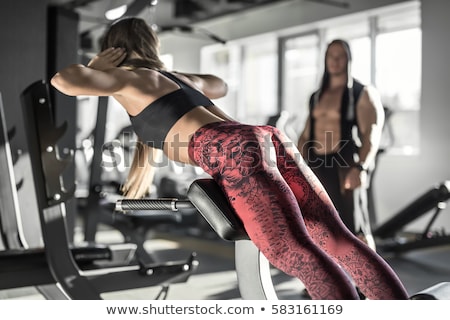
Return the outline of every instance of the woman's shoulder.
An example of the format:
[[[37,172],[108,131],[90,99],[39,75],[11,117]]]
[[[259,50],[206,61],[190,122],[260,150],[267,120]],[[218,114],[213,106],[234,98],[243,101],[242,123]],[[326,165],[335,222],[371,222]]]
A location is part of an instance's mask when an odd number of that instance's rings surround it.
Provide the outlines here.
[[[145,86],[155,88],[159,87],[160,83],[161,75],[159,71],[154,69],[139,67],[141,68],[134,68],[120,67],[116,69],[116,75],[126,81],[129,86],[134,86],[138,85],[141,86]]]

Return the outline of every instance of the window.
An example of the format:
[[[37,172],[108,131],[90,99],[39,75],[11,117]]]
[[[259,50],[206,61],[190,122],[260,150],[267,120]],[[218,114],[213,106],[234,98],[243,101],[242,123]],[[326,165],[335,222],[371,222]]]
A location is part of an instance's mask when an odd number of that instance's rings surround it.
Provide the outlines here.
[[[281,44],[283,55],[283,63],[282,100],[282,109],[287,111],[287,115],[291,118],[291,125],[295,127],[291,130],[285,128],[291,139],[297,141],[297,133],[295,128],[303,126],[309,111],[308,106],[309,98],[312,92],[317,89],[319,69],[319,61],[320,53],[319,48],[320,40],[318,34],[313,34],[306,34],[288,38],[282,39]]]
[[[295,27],[278,39],[273,35],[263,35],[230,43],[225,46],[213,45],[202,50],[202,63],[209,72],[213,70],[226,79],[230,87],[230,92],[224,105],[233,109],[228,111],[232,116],[249,123],[265,123],[269,117],[280,112],[288,117],[291,128],[283,128],[292,140],[296,140],[298,135],[302,131],[308,112],[308,100],[312,92],[317,89],[324,66],[324,48],[333,39],[340,38],[349,42],[352,52],[352,75],[363,83],[374,85],[380,93],[383,103],[389,110],[386,127],[388,135],[384,140],[385,153],[408,155],[419,153],[420,132],[419,121],[421,86],[421,36],[419,3],[414,1],[352,15],[315,23],[310,26],[299,26],[300,33],[295,33]]]
[[[246,119],[246,122],[257,124],[263,124],[267,123],[268,118],[278,112],[277,91],[277,80],[278,76],[277,65],[277,48],[275,39],[270,38],[265,41],[260,41],[245,45],[243,54],[242,83],[243,94],[241,107],[238,114],[241,119]]]
[[[236,119],[241,119],[238,104],[238,92],[241,81],[241,71],[241,60],[240,58],[242,49],[236,45],[228,44],[227,46],[215,45],[204,47],[201,52],[201,71],[208,73],[212,73],[226,80],[228,87],[228,92],[226,96],[215,101],[215,103],[223,109],[227,114]]]
[[[303,128],[308,110],[307,106],[310,94],[317,89],[324,67],[324,51],[329,42],[335,39],[343,39],[349,42],[352,53],[352,75],[363,83],[374,85],[379,91],[384,106],[388,108],[385,134],[382,143],[386,152],[391,154],[412,155],[419,153],[420,130],[419,121],[421,82],[421,43],[420,12],[417,4],[409,4],[403,7],[384,8],[382,12],[370,12],[349,18],[345,17],[322,23],[320,27],[310,34],[287,38],[281,41],[282,77],[281,85],[282,91],[282,108],[290,113],[292,117],[296,117],[297,135]]]
[[[419,119],[421,91],[421,42],[420,13],[417,9],[398,12],[378,18],[377,26],[379,31],[376,37],[376,68],[375,73],[376,85],[381,95],[385,107],[389,108],[391,114],[387,121],[391,134],[391,139],[388,151],[393,154],[414,155],[418,153],[420,148],[420,123]]]
[[[220,106],[229,114],[233,117],[246,123],[261,124],[265,124],[270,116],[277,112],[278,108],[277,101],[277,51],[276,38],[269,36],[264,36],[257,41],[252,41],[241,43],[230,43],[225,46],[221,45],[215,45],[204,47],[201,52],[201,69],[209,73],[211,72],[221,77],[227,81],[228,87],[228,93],[226,97],[219,99],[216,103]]]

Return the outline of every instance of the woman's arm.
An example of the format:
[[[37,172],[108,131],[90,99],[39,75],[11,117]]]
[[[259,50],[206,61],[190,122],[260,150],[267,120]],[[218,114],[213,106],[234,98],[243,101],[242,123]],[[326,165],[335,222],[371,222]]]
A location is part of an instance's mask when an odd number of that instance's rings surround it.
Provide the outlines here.
[[[227,94],[228,88],[226,82],[222,79],[214,75],[208,74],[200,74],[182,73],[175,71],[173,72],[186,78],[195,85],[198,90],[202,91],[204,95],[211,99],[217,99],[223,97]],[[217,106],[209,106],[208,110],[220,118],[224,120],[232,121],[236,121]]]
[[[72,96],[82,95],[105,96],[111,95],[121,90],[129,79],[126,78],[133,74],[115,67],[125,58],[126,53],[123,49],[117,48],[109,48],[96,55],[86,66],[79,64],[72,64],[56,73],[51,80],[51,84],[57,89],[63,93]]]
[[[221,78],[211,74],[195,74],[185,73],[175,72],[187,78],[194,83],[197,88],[202,91],[204,95],[211,99],[217,99],[223,97],[227,94],[228,88],[226,82]]]

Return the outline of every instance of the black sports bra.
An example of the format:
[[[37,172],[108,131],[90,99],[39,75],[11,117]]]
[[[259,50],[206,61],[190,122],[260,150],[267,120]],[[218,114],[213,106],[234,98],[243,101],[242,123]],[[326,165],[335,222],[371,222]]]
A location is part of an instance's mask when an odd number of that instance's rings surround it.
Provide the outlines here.
[[[135,132],[141,141],[154,148],[163,149],[165,137],[174,124],[185,114],[197,106],[203,106],[208,107],[214,105],[209,99],[199,91],[193,88],[170,73],[162,70],[157,70],[162,74],[177,83],[180,88],[157,99],[146,107],[136,116],[130,116],[131,123]]]

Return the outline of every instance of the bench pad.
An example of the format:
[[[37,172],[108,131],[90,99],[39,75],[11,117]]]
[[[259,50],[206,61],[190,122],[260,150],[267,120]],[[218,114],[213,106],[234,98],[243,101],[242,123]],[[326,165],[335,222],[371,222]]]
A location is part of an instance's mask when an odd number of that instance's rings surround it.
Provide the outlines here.
[[[226,197],[218,184],[213,179],[209,179],[197,179],[191,184],[187,193],[188,198],[200,213],[221,238],[228,241],[245,240],[249,239],[242,223],[231,207]]]

